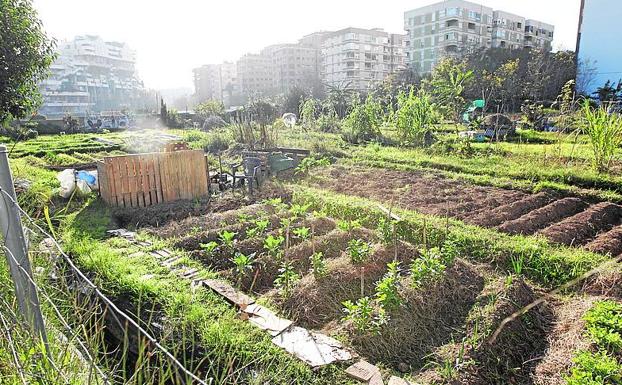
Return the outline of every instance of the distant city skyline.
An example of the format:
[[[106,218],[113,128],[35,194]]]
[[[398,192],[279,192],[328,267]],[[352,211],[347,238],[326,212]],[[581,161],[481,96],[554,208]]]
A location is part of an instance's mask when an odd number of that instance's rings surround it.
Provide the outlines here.
[[[193,76],[192,69],[205,64],[235,61],[245,53],[254,53],[271,44],[295,42],[304,35],[321,30],[337,30],[349,27],[382,28],[389,33],[404,33],[404,11],[439,2],[434,0],[395,0],[383,3],[368,1],[343,0],[338,2],[324,0],[295,4],[282,0],[258,2],[249,0],[233,0],[218,3],[181,0],[174,2],[135,0],[130,2],[117,0],[97,1],[63,0],[48,1],[33,0],[48,34],[58,40],[71,39],[77,35],[89,34],[100,35],[103,39],[126,42],[137,54],[137,70],[146,87],[156,89],[192,87]],[[525,0],[518,2],[511,0],[480,0],[474,2],[541,20],[554,25],[556,29],[553,48],[575,50],[580,0]]]

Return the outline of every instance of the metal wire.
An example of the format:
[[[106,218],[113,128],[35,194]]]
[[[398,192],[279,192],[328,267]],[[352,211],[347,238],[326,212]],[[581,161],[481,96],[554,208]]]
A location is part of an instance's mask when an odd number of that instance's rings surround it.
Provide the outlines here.
[[[93,289],[97,296],[108,305],[108,307],[125,319],[153,344],[159,350],[179,369],[185,374],[202,385],[209,385],[189,370],[171,353],[162,345],[158,341],[158,340],[136,322],[133,318],[129,316],[115,305],[113,301],[106,296],[74,263],[71,259],[62,249],[60,245],[54,237],[45,231],[42,227],[37,224],[35,220],[28,215],[10,195],[8,192],[0,188],[0,193],[5,194],[27,220],[43,234],[49,238],[58,250],[60,254],[67,263],[84,282]]]

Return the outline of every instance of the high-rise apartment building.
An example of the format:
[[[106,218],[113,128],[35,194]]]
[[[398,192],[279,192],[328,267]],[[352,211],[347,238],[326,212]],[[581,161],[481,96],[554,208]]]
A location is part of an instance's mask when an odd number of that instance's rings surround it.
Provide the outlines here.
[[[404,25],[407,32],[406,43],[407,63],[415,70],[423,73],[430,72],[440,59],[447,56],[458,56],[482,48],[506,48],[511,49],[534,48],[550,50],[553,41],[554,27],[545,23],[529,19],[503,11],[497,11],[483,5],[463,0],[446,0],[441,2],[405,12],[404,17]]]
[[[321,74],[324,84],[362,91],[366,91],[374,84],[381,81],[390,74],[397,71],[405,66],[404,36],[399,34],[391,34],[379,29],[348,28],[328,34],[323,41],[321,52],[322,61],[321,66]]]
[[[272,67],[272,61],[266,50],[263,54],[246,54],[237,61],[237,76],[239,91],[244,95],[248,97],[266,95],[272,93],[274,88],[274,71]]]
[[[198,102],[202,102],[211,99],[219,100],[228,105],[232,96],[236,91],[237,69],[235,63],[228,62],[224,62],[219,64],[207,64],[193,70],[195,90],[195,98]]]
[[[67,114],[71,114],[75,117],[83,117],[89,114],[109,110],[120,110],[124,108],[133,108],[144,107],[145,95],[142,82],[138,79],[135,68],[135,52],[124,43],[116,42],[107,42],[96,36],[85,35],[77,37],[72,41],[59,44],[57,57],[50,69],[50,77],[38,84],[44,100],[38,112],[50,119],[57,119]]]
[[[270,52],[273,75],[273,85],[275,90],[281,93],[285,93],[294,87],[300,87],[306,89],[310,89],[319,82],[319,50],[311,46],[300,44],[285,44],[277,47]]]

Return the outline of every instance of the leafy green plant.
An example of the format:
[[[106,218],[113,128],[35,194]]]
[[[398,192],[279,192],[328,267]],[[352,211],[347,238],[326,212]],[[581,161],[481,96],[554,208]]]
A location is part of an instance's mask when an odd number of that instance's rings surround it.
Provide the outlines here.
[[[233,250],[235,241],[235,237],[237,233],[226,230],[223,230],[219,235],[219,239],[224,247],[230,250]]]
[[[254,222],[254,226],[246,230],[246,235],[248,238],[252,238],[259,235],[264,233],[267,229],[271,222],[267,219],[259,219]]]
[[[343,131],[342,136],[343,140],[352,143],[362,143],[379,138],[381,134],[380,129],[380,125],[382,122],[381,116],[383,115],[381,105],[374,101],[370,94],[364,104],[359,103],[356,99],[351,111],[343,122]]]
[[[442,254],[438,248],[434,248],[427,251],[421,251],[421,256],[413,260],[411,264],[410,270],[413,288],[421,288],[430,283],[442,277],[445,271],[446,267]]]
[[[375,298],[385,309],[390,310],[398,308],[402,303],[402,299],[399,293],[399,287],[400,289],[399,281],[401,268],[399,262],[395,261],[387,265],[388,270],[384,277],[376,283],[376,293]]]
[[[317,167],[322,167],[329,166],[331,163],[330,159],[326,157],[319,158],[311,157],[307,157],[302,160],[298,165],[295,170],[296,175],[300,174],[304,174],[308,173],[310,169]]]
[[[590,336],[600,348],[604,349],[616,354],[622,354],[622,304],[616,302],[611,300],[597,302],[586,314],[584,318],[586,322],[586,328]]]
[[[398,102],[399,108],[396,113],[396,120],[395,124],[402,143],[417,146],[426,144],[430,144],[430,136],[433,126],[438,120],[437,114],[428,94],[421,92],[416,95],[413,87],[408,93],[402,92],[398,95]]]
[[[300,279],[300,275],[295,271],[292,262],[288,261],[284,262],[279,270],[279,273],[274,282],[275,287],[277,288],[284,297],[289,297],[291,291],[296,283]]]
[[[343,302],[343,310],[345,314],[343,321],[351,321],[356,331],[366,333],[377,333],[382,325],[386,324],[389,321],[383,308],[374,306],[374,302],[368,297],[362,297],[356,303],[349,301]]]
[[[337,223],[337,228],[343,231],[350,231],[354,229],[357,229],[362,227],[360,221],[356,220],[338,220]]]
[[[577,354],[573,360],[575,365],[571,370],[571,374],[566,379],[566,385],[619,385],[622,381],[622,365],[618,363],[616,359],[604,352],[598,352],[594,353],[587,351],[582,351]]]
[[[307,212],[309,210],[310,206],[309,204],[305,205],[294,204],[290,206],[289,212],[295,217],[299,217],[304,216]]]
[[[201,249],[209,256],[213,255],[213,253],[218,246],[218,243],[214,241],[211,241],[205,244],[203,243],[200,244]]]
[[[383,244],[391,244],[395,242],[395,236],[394,232],[396,221],[390,220],[384,217],[379,219],[377,229],[378,236],[380,240]]]
[[[371,251],[371,247],[370,244],[361,239],[354,239],[349,241],[346,249],[346,253],[350,256],[351,261],[355,264],[361,264],[365,262],[369,256]]]
[[[327,265],[322,252],[315,252],[310,256],[311,268],[312,273],[316,279],[320,279],[326,277],[328,273]]]
[[[238,285],[243,277],[245,277],[248,273],[252,272],[255,261],[255,254],[245,255],[238,252],[231,260],[234,265],[234,272],[238,280]]]
[[[284,237],[280,235],[276,237],[271,234],[266,237],[263,244],[264,248],[268,253],[271,256],[275,258],[279,258],[282,252],[280,248],[283,243],[285,239]]]
[[[311,234],[310,229],[307,227],[301,227],[296,229],[295,229],[292,231],[294,235],[298,238],[302,240],[306,240],[310,238]]]
[[[583,112],[585,123],[584,131],[589,137],[592,149],[594,166],[598,172],[603,172],[608,171],[615,155],[616,151],[622,143],[622,116],[615,113],[610,113],[603,107],[593,109],[587,100],[583,107]]]

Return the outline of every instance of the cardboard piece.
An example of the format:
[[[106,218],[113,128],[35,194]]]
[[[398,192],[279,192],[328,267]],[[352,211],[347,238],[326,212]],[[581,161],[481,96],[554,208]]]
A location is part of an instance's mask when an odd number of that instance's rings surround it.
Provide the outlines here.
[[[249,321],[261,329],[266,331],[273,336],[276,336],[292,325],[292,321],[280,318],[270,310],[258,304],[249,304],[243,311],[249,315]]]
[[[300,327],[292,326],[277,336],[272,339],[273,343],[290,353],[314,368],[341,361],[348,361],[354,358],[354,354],[350,351],[344,348],[340,342],[323,334],[312,332]]]
[[[225,282],[211,279],[201,281],[207,287],[224,297],[228,301],[233,304],[239,307],[245,307],[256,302],[253,299],[245,294],[238,291],[230,285]]]

